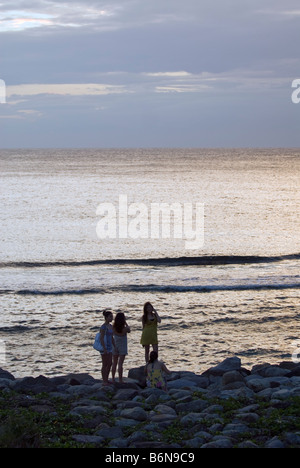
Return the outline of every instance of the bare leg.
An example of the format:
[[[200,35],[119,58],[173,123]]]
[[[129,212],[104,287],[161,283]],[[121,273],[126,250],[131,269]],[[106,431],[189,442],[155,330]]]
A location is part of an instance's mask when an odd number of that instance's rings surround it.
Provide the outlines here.
[[[150,345],[145,345],[145,360],[147,364],[149,360],[149,357]]]
[[[119,355],[113,355],[112,372],[112,381],[115,382],[115,376],[118,363]]]
[[[158,344],[154,344],[152,345],[153,347],[153,351],[155,351],[158,355]]]
[[[107,353],[109,354],[103,354],[102,357],[102,374],[103,382],[106,386],[109,383],[108,380],[109,375],[112,363],[112,353]]]
[[[119,382],[123,382],[123,364],[125,359],[125,355],[120,355],[119,358],[118,370],[119,378]]]

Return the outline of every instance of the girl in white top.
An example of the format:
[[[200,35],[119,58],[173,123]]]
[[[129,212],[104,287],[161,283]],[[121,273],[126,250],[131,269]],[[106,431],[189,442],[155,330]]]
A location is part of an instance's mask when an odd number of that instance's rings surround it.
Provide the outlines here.
[[[111,323],[113,319],[113,315],[111,311],[105,310],[103,313],[105,320],[104,324],[100,328],[100,337],[101,349],[100,353],[102,358],[102,367],[101,371],[103,380],[103,385],[107,385],[110,383],[108,380],[109,375],[112,364],[112,354],[114,343],[113,331]]]

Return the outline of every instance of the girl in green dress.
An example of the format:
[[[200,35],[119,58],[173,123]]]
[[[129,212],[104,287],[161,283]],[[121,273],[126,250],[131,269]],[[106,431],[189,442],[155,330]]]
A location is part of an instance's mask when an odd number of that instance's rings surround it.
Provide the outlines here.
[[[144,306],[143,313],[142,321],[143,329],[141,338],[140,342],[145,349],[145,360],[148,364],[149,358],[150,346],[152,345],[154,351],[158,354],[158,347],[157,328],[157,324],[161,323],[161,319],[158,314],[156,310],[155,310],[150,302],[146,302]]]

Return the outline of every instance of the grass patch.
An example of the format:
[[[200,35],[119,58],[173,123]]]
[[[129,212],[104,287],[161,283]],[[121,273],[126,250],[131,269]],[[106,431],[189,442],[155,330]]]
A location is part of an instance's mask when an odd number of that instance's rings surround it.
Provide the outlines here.
[[[69,414],[72,407],[72,402],[77,400],[72,400],[67,403],[57,399],[48,400],[50,401],[54,411],[39,413],[33,410],[30,406],[26,407],[21,407],[25,400],[16,395],[6,394],[0,393],[0,448],[55,448],[84,447],[84,445],[76,443],[72,438],[74,434],[93,434],[93,429],[89,429],[85,424],[89,418],[79,417],[75,417]],[[39,395],[34,398],[34,404],[39,404]],[[106,422],[105,415],[102,422]]]

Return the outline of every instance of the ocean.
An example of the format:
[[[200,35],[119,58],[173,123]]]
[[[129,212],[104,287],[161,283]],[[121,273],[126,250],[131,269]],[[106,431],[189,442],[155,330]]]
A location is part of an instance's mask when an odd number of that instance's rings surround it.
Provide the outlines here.
[[[295,349],[300,348],[299,318],[300,276],[300,149],[27,149],[23,150],[0,150],[1,179],[0,194],[1,243],[0,248],[0,285],[1,307],[0,338],[0,365],[18,377],[86,372],[100,379],[101,357],[92,347],[94,337],[103,321],[102,310],[109,308],[115,313],[123,311],[132,330],[128,338],[129,353],[124,364],[124,371],[144,364],[144,352],[140,342],[143,305],[147,300],[153,304],[162,320],[158,330],[160,357],[171,370],[190,370],[199,374],[229,356],[238,355],[245,367],[261,362],[275,363],[291,359]],[[153,209],[158,207],[162,210],[155,219]]]

